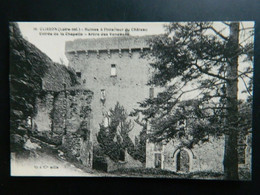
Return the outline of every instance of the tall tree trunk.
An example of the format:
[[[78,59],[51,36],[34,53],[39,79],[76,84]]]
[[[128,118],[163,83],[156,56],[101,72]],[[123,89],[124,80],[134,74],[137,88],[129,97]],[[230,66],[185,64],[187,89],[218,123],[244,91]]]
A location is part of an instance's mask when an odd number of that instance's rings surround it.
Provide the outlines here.
[[[224,171],[225,179],[234,180],[238,180],[238,154],[237,150],[238,128],[237,130],[238,124],[238,77],[237,79],[238,73],[238,60],[239,38],[239,22],[235,22],[230,24],[230,32],[229,43],[228,48],[230,49],[228,59],[228,63],[227,78],[232,80],[227,81],[227,116],[226,120],[228,127],[228,129],[225,135],[225,143],[224,164]]]

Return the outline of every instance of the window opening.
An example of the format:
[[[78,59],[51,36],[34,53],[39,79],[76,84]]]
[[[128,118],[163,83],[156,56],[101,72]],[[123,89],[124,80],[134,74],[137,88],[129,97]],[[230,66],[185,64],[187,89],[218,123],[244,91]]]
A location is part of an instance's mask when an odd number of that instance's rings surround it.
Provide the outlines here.
[[[154,164],[155,162],[155,168],[161,168],[161,154],[157,153],[155,155],[155,159]]]
[[[154,98],[154,88],[153,87],[149,89],[149,96],[150,98]]]
[[[81,78],[81,72],[76,72],[77,77]]]
[[[125,161],[125,151],[124,150],[120,150],[119,160],[121,161]]]
[[[111,64],[111,76],[117,76],[116,69],[116,65],[115,64]]]

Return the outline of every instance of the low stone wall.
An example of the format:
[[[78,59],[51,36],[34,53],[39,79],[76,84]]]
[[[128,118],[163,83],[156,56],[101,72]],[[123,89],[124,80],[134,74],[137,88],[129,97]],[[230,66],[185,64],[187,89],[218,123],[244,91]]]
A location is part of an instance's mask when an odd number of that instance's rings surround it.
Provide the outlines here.
[[[224,171],[223,163],[224,155],[224,137],[223,137],[219,139],[215,138],[210,139],[210,141],[196,146],[192,150],[194,153],[195,160],[194,158],[193,162],[193,172],[200,171],[218,172],[223,173]]]
[[[77,160],[78,161],[82,163],[85,167],[92,168],[92,160],[93,156],[92,147],[92,142],[88,140],[85,140],[77,134],[73,133],[69,133],[65,135],[64,134],[63,138],[61,150],[64,152],[66,157],[73,161]]]

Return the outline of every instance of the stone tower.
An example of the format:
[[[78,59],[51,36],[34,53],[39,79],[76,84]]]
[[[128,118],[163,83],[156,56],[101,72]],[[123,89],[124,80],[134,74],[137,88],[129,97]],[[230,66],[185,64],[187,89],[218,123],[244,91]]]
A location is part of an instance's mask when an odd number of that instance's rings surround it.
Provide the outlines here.
[[[117,102],[119,102],[126,109],[129,114],[133,109],[138,107],[138,103],[148,97],[153,89],[146,85],[149,75],[149,63],[147,59],[142,58],[141,54],[145,51],[150,49],[148,42],[151,36],[126,36],[122,37],[101,38],[95,39],[79,39],[66,42],[65,50],[69,65],[74,68],[78,75],[82,80],[82,84],[94,92],[94,97],[92,103],[92,108],[93,112],[91,128],[94,144],[96,140],[96,135],[99,130],[99,124],[105,122],[105,116],[109,109],[114,107]],[[136,122],[134,128],[130,133],[130,138],[134,141],[134,137],[139,134],[141,127]]]

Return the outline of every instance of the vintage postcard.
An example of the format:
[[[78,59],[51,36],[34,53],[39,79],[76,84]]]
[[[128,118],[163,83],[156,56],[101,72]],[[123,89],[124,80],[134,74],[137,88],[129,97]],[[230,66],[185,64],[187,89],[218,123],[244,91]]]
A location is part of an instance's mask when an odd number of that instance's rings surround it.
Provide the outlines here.
[[[252,121],[254,38],[254,22],[241,22],[218,21],[216,22],[56,22],[10,22],[10,110],[11,176],[70,176],[93,177],[134,177],[233,180],[251,180],[252,154]]]

